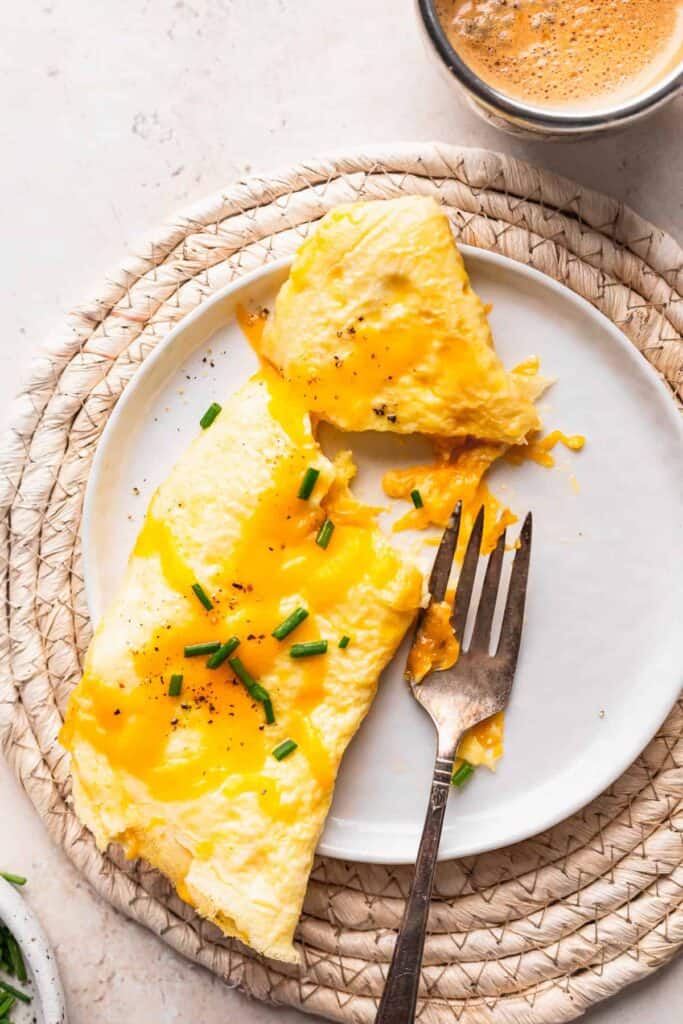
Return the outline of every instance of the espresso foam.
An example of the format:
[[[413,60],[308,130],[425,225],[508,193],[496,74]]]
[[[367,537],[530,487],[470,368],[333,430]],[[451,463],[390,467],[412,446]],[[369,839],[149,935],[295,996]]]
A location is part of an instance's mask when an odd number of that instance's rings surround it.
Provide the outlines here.
[[[476,74],[498,90],[537,106],[571,107],[604,106],[624,102],[644,92],[666,76],[683,58],[683,0],[502,0],[437,0],[437,12],[453,47]]]

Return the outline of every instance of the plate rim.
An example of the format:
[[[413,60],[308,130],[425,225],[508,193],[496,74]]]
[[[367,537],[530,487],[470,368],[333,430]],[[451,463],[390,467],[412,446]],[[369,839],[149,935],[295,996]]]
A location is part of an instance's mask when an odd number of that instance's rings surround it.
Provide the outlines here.
[[[267,277],[276,275],[292,264],[295,253],[271,261],[233,280],[209,296],[175,324],[144,361],[127,385],[115,405],[98,441],[85,491],[80,530],[85,598],[89,615],[94,629],[103,612],[94,589],[96,554],[92,524],[95,502],[111,436],[115,434],[138,390],[176,340],[220,303],[234,294],[250,288]],[[476,855],[504,848],[536,836],[567,819],[589,804],[623,774],[653,738],[678,698],[683,679],[674,649],[666,661],[674,681],[665,701],[662,689],[662,700],[624,753],[580,797],[563,807],[560,813],[548,811],[534,822],[532,828],[520,826],[503,841],[488,841],[448,847],[448,835],[444,833],[438,856],[439,861]],[[568,299],[597,323],[659,394],[660,404],[683,455],[683,415],[677,410],[675,398],[657,370],[616,325],[589,301],[561,282],[527,264],[502,254],[476,246],[457,243],[466,263],[469,256],[524,276]],[[323,840],[322,834],[316,849],[316,855],[362,863],[407,865],[414,864],[415,856],[403,855],[387,858],[372,850],[363,851]]]

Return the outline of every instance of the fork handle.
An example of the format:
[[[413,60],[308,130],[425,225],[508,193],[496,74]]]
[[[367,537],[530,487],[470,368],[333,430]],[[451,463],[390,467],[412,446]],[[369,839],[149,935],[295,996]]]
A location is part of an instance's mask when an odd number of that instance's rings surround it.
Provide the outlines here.
[[[451,781],[454,757],[436,756],[428,807],[411,887],[397,939],[388,975],[374,1024],[412,1024],[417,1001],[427,921],[437,857]]]

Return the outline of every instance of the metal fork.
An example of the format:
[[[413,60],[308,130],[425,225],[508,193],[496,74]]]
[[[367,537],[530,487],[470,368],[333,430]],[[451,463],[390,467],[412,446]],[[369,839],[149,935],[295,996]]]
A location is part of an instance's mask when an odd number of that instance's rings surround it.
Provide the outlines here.
[[[451,669],[431,671],[420,683],[410,682],[412,693],[432,719],[438,733],[437,750],[429,802],[412,883],[375,1024],[409,1024],[413,1021],[417,999],[426,927],[437,857],[457,747],[465,731],[506,707],[511,691],[521,638],[532,534],[532,515],[528,514],[520,531],[518,547],[514,558],[499,640],[495,654],[490,654],[489,649],[505,548],[505,532],[489,557],[469,647],[463,651],[465,630],[480,551],[485,514],[482,507],[474,523],[458,580],[451,623],[461,648],[460,656]],[[457,543],[462,507],[458,503],[443,535],[429,580],[430,604],[444,601]],[[415,636],[419,635],[427,609],[418,618]]]

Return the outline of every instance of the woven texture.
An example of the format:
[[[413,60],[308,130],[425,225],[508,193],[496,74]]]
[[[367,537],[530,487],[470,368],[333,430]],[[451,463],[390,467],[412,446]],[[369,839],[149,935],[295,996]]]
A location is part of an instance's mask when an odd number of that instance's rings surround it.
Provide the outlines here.
[[[343,1021],[372,1022],[410,878],[410,869],[317,860],[298,933],[304,964],[302,971],[264,962],[199,919],[160,875],[141,862],[127,863],[115,849],[102,856],[69,807],[68,760],[56,741],[68,695],[80,676],[82,656],[90,637],[78,537],[84,490],[99,437],[117,400],[145,357],[178,321],[213,291],[264,263],[294,250],[328,208],[340,202],[416,193],[433,195],[445,205],[458,239],[529,264],[582,295],[614,322],[665,378],[679,403],[683,389],[683,253],[676,243],[623,205],[531,166],[485,151],[423,144],[305,164],[277,177],[244,181],[188,211],[147,241],[46,344],[14,409],[13,428],[3,448],[0,480],[3,607],[0,668],[0,729],[6,755],[52,834],[100,894],[190,958],[260,999],[293,1005]],[[430,917],[418,1018],[425,1024],[458,1020],[468,1024],[559,1024],[669,960],[683,943],[683,704],[676,707],[640,758],[608,791],[575,816],[536,838],[507,849],[440,865]]]

